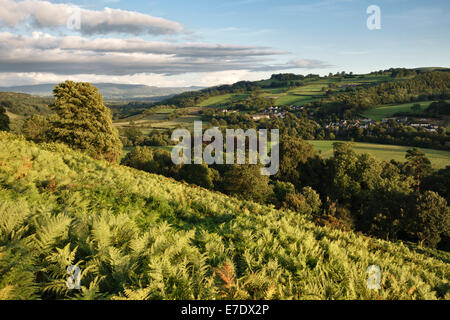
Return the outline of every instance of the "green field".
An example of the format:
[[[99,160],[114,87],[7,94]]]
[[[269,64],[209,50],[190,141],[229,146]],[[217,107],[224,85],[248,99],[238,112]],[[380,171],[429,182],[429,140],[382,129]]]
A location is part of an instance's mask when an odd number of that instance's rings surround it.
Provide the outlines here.
[[[171,109],[167,109],[166,112],[161,111],[144,117],[138,120],[135,120],[131,117],[125,120],[114,122],[114,126],[118,128],[124,128],[130,125],[130,121],[133,120],[136,126],[140,127],[141,131],[145,134],[148,134],[152,128],[159,129],[172,129],[178,126],[189,128],[193,128],[194,121],[201,120],[200,116],[194,112],[185,115],[181,115],[175,119],[169,120],[168,117],[172,112]]]
[[[406,161],[405,158],[406,151],[412,147],[389,145],[367,143],[353,142],[353,149],[359,153],[368,153],[380,160],[389,161],[392,159],[399,161]],[[433,168],[440,169],[450,165],[450,151],[439,150],[420,148],[431,161]],[[321,152],[321,155],[325,158],[330,158],[333,154],[333,148],[332,144],[335,142],[348,142],[345,141],[315,140],[309,140],[308,142]]]
[[[221,94],[223,95],[214,96],[209,98],[202,102],[197,105],[200,107],[205,107],[223,104],[227,103],[231,103],[235,101],[245,100],[248,96],[248,94]]]
[[[333,84],[339,87],[352,85],[371,84],[375,84],[387,81],[400,81],[405,79],[393,79],[388,76],[366,75],[362,75],[351,78],[329,78],[309,80],[305,80],[305,85],[298,87],[265,88],[255,92],[261,96],[274,99],[277,106],[288,105],[294,105],[301,106],[318,99],[323,98],[325,93],[322,89],[328,87],[329,84]],[[248,97],[248,94],[234,94],[228,93],[211,97],[197,105],[199,107],[211,107],[218,105],[244,100]],[[266,86],[270,85],[272,81],[270,79],[256,82],[254,83],[257,84]]]
[[[169,114],[173,113],[176,109],[174,108],[159,108],[154,112],[157,114]]]
[[[372,109],[365,112],[361,115],[365,118],[369,118],[373,120],[378,121],[382,119],[392,117],[396,113],[400,112],[411,113],[411,108],[414,104],[419,103],[421,106],[421,111],[425,110],[433,101],[421,101],[423,102],[415,102],[397,105],[390,105],[376,106]]]

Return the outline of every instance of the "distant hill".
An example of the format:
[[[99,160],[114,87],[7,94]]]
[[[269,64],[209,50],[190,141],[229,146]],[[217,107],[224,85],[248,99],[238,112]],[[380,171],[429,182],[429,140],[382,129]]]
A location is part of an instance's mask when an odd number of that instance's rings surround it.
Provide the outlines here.
[[[423,72],[438,71],[449,71],[450,69],[450,68],[442,67],[418,67],[420,68],[416,68],[413,70],[418,70]]]
[[[142,85],[125,84],[103,83],[94,83],[93,85],[97,87],[105,99],[133,99],[152,98],[159,97],[163,98],[188,91],[193,91],[201,89],[203,87],[161,87]],[[48,84],[29,85],[23,86],[0,87],[0,92],[17,92],[43,96],[51,96],[56,83],[50,83]]]
[[[163,105],[175,105],[181,108],[194,106],[205,107],[211,106],[228,108],[233,103],[244,102],[251,93],[272,100],[276,106],[304,106],[324,99],[331,95],[347,92],[357,88],[365,88],[375,86],[384,83],[405,81],[421,74],[439,71],[450,72],[450,68],[440,67],[421,67],[413,69],[397,68],[375,71],[368,74],[339,73],[323,76],[313,74],[303,75],[290,73],[274,74],[268,79],[256,81],[240,81],[233,84],[214,86],[191,92],[184,92],[158,102]]]
[[[36,114],[47,115],[51,113],[51,109],[47,106],[52,103],[53,99],[49,97],[44,97],[34,96],[29,94],[13,92],[0,92],[0,106],[3,106],[7,111],[10,118],[14,118],[24,116],[28,116]]]

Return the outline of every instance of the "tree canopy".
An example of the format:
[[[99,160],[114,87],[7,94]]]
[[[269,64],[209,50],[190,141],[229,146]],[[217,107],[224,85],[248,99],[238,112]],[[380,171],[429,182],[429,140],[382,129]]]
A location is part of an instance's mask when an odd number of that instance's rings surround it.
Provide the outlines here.
[[[110,111],[103,103],[103,97],[99,93],[97,88],[88,83],[67,81],[56,86],[53,92],[55,97],[55,102],[51,105],[51,109],[59,116],[51,122],[49,132],[50,138],[54,141],[65,143],[72,148],[83,151],[97,159],[103,159],[113,162],[117,162],[121,154],[122,144],[119,139],[118,131],[113,127]]]
[[[7,131],[9,131],[9,126],[10,122],[9,118],[6,113],[6,111],[4,107],[0,105],[0,130]]]

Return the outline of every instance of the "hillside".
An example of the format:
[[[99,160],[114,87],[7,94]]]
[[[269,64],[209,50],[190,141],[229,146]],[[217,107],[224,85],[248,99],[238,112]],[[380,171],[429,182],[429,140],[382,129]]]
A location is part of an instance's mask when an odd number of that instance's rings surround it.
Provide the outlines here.
[[[94,160],[61,145],[37,145],[0,131],[0,296],[4,298],[30,299],[73,298],[97,299],[101,298],[196,299],[450,299],[450,254],[418,247],[408,244],[388,242],[351,233],[316,226],[305,216],[233,198],[178,182],[168,178]],[[82,271],[82,292],[69,291],[65,283],[67,266],[78,263]],[[370,290],[366,288],[367,268],[371,265],[379,265],[382,271],[381,291]]]
[[[201,89],[200,87],[161,87],[141,85],[106,83],[96,83],[95,85],[99,90],[105,99],[136,99],[158,97],[165,97],[184,92]],[[0,87],[0,92],[15,92],[24,93],[41,96],[51,96],[53,90],[58,83],[50,83],[48,84],[30,85],[22,86]]]
[[[308,103],[320,100],[326,96],[326,92],[330,89],[339,92],[351,87],[374,85],[381,83],[395,81],[401,81],[410,78],[410,76],[395,78],[390,77],[391,71],[380,75],[376,74],[346,75],[336,75],[325,77],[321,77],[312,74],[305,76],[301,75],[287,74],[272,75],[270,79],[255,81],[242,81],[229,85],[216,86],[196,91],[182,93],[161,101],[161,104],[171,104],[181,107],[186,107],[195,105],[203,107],[226,106],[238,102],[244,101],[252,93],[267,99],[273,99],[276,106],[291,105],[303,106]]]
[[[36,114],[47,115],[51,113],[50,109],[48,105],[53,101],[53,98],[47,98],[35,96],[29,94],[13,92],[0,92],[0,105],[6,108],[11,118],[15,118],[23,116],[27,116]]]
[[[318,119],[325,118],[333,114],[343,114],[345,110],[351,109],[346,113],[347,117],[357,115],[358,109],[367,110],[380,104],[382,105],[414,102],[422,99],[430,102],[448,94],[449,69],[443,68],[420,68],[414,69],[393,68],[383,71],[376,71],[369,74],[346,74],[345,72],[321,77],[317,75],[275,74],[269,79],[257,81],[240,81],[230,85],[225,85],[207,88],[201,90],[182,93],[161,101],[160,104],[173,105],[182,108],[195,106],[215,108],[216,107],[237,109],[238,105],[246,102],[252,96],[262,98],[267,101],[272,101],[274,106],[288,106],[305,107]],[[264,107],[256,104],[253,100],[253,110],[263,111]]]

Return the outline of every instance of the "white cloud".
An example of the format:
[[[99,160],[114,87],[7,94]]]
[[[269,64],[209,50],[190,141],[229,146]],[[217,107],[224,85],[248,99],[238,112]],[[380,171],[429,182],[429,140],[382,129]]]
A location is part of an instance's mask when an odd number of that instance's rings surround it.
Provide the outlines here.
[[[22,36],[6,32],[0,33],[0,46],[14,48],[52,49],[71,50],[77,50],[99,52],[146,53],[198,57],[215,57],[260,56],[268,56],[280,54],[284,54],[285,52],[273,50],[266,47],[236,45],[201,43],[189,43],[179,44],[163,42],[147,41],[138,38],[130,39],[103,38],[90,40],[77,36],[56,37],[40,32],[33,32],[31,37]]]
[[[330,65],[322,61],[314,59],[303,59],[297,58],[292,60],[287,64],[292,66],[292,68],[304,68],[308,69],[325,68],[330,67]]]
[[[286,70],[324,68],[329,64],[313,59],[294,59],[284,63],[274,63],[275,57],[289,53],[267,47],[246,45],[216,44],[196,42],[147,41],[137,36],[179,34],[178,40],[188,34],[180,23],[137,12],[106,8],[102,10],[89,10],[67,4],[57,4],[46,1],[32,0],[15,1],[9,0],[0,0],[0,28],[5,27],[17,33],[0,32],[0,84],[5,85],[14,85],[32,83],[58,82],[69,78],[80,81],[104,82],[139,83],[161,86],[185,86],[194,85],[207,86],[234,82],[246,79],[251,80],[261,79],[270,72]],[[80,36],[54,36],[63,34],[69,20],[77,9],[80,13]],[[112,36],[117,33],[132,34],[135,38],[124,39]],[[30,27],[34,27],[31,36],[22,33]],[[269,30],[258,30],[255,34]],[[92,38],[97,34],[101,38]]]
[[[80,32],[86,35],[116,33],[164,35],[182,33],[183,27],[180,23],[149,15],[142,13],[117,9],[105,8],[101,11],[83,9],[72,5],[64,4],[55,4],[47,1],[27,0],[17,2],[10,0],[0,0],[0,25],[11,27],[19,27],[26,19],[30,19],[35,28],[66,28],[68,22],[78,10],[80,14]]]
[[[28,73],[0,73],[0,82],[2,86],[28,85],[48,83],[59,83],[69,79],[75,81],[79,81],[96,83],[142,84],[151,86],[166,87],[178,87],[201,86],[205,87],[226,84],[231,84],[243,80],[258,80],[269,77],[271,73],[265,73],[251,72],[244,70],[230,70],[230,71],[196,73],[166,76],[159,74],[145,73],[141,73],[130,75],[115,76],[90,74],[64,75],[34,72]]]
[[[202,43],[178,44],[148,42],[140,39],[125,40],[119,39],[84,39],[80,37],[64,37],[60,38],[41,33],[33,33],[32,37],[28,37],[5,32],[0,34],[0,72],[35,72],[61,74],[82,74],[113,75],[118,76],[141,73],[147,73],[171,75],[187,73],[215,72],[235,70],[264,71],[304,68],[310,69],[326,67],[326,63],[317,60],[307,59],[296,59],[284,64],[271,64],[270,60],[273,56],[283,53],[262,47],[239,46],[222,44],[215,45]]]

